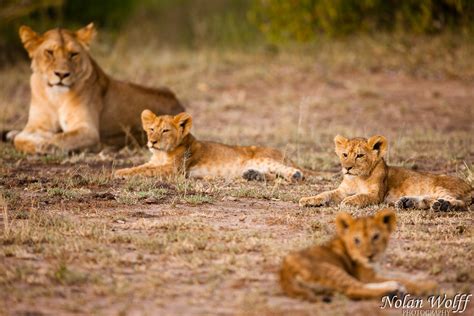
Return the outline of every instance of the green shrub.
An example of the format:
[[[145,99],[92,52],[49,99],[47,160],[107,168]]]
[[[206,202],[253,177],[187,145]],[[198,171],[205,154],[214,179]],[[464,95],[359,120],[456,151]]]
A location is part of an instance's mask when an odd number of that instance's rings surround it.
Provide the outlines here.
[[[250,17],[270,41],[277,42],[288,40],[305,41],[311,40],[321,33],[333,36],[345,35],[357,32],[392,31],[403,31],[417,33],[430,33],[439,32],[449,28],[468,30],[472,29],[474,14],[474,1],[466,0],[342,0],[258,0],[250,11]]]

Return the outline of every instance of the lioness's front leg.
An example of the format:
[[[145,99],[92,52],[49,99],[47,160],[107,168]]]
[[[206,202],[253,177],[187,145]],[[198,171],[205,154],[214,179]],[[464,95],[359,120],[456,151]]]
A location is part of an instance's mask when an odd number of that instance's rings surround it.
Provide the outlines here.
[[[347,207],[349,206],[362,208],[373,204],[378,204],[382,202],[382,200],[377,193],[369,193],[367,194],[358,194],[350,196],[347,197],[342,200],[341,205],[343,207]]]
[[[315,206],[313,207],[329,205],[330,203],[334,203],[338,204],[347,196],[342,190],[338,189],[335,190],[327,191],[311,197],[302,197],[299,201],[299,206],[304,207]]]
[[[26,153],[43,153],[45,148],[51,140],[54,134],[59,128],[59,126],[52,115],[49,113],[45,113],[34,100],[30,105],[28,121],[24,129],[16,134],[14,132],[7,135],[8,137],[12,137],[14,146],[18,151]]]
[[[147,163],[136,167],[120,169],[115,172],[115,177],[120,178],[125,178],[135,176],[158,177],[168,177],[176,174],[177,170],[171,165],[163,165],[159,166],[155,164]]]
[[[66,151],[70,151],[88,148],[100,143],[100,138],[99,133],[94,127],[90,126],[83,126],[66,132],[54,134],[50,142],[51,148],[48,150],[54,150],[54,147]]]

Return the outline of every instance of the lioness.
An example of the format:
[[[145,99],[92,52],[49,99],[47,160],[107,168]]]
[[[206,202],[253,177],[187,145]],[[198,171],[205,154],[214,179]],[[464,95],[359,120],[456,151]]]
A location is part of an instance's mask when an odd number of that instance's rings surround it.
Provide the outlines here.
[[[300,206],[320,206],[327,205],[332,202],[347,206],[363,207],[384,202],[389,203],[395,203],[397,208],[405,209],[412,208],[427,209],[431,208],[436,211],[466,210],[471,200],[471,186],[463,180],[451,176],[430,174],[397,167],[387,166],[383,158],[388,146],[386,138],[382,136],[374,136],[368,139],[362,138],[348,139],[339,135],[334,138],[336,152],[340,159],[344,179],[337,189],[321,193],[313,197],[302,197],[299,202]]]
[[[218,143],[199,141],[190,133],[192,125],[192,117],[187,113],[181,113],[175,116],[166,115],[157,116],[149,110],[144,110],[141,116],[144,129],[148,137],[147,145],[153,155],[149,162],[136,167],[117,170],[115,174],[118,177],[127,177],[137,175],[163,177],[167,177],[183,173],[190,177],[204,178],[215,177],[222,177],[229,178],[242,177],[248,180],[262,180],[276,176],[280,176],[290,181],[298,181],[303,179],[303,172],[290,161],[286,159],[282,153],[276,149],[252,146],[230,146]]]
[[[184,111],[183,107],[172,92],[166,88],[154,89],[115,80],[104,73],[88,52],[89,46],[96,33],[92,23],[75,32],[64,29],[51,29],[41,36],[25,25],[20,28],[19,33],[24,46],[32,60],[31,67],[33,72],[30,79],[31,91],[31,100],[28,121],[24,129],[20,132],[13,131],[8,134],[8,138],[13,138],[15,148],[20,151],[30,153],[43,153],[58,149],[68,151],[94,147],[101,142],[115,146],[122,146],[131,138],[140,139],[141,128],[139,117],[144,108],[149,108],[160,114],[176,114]]]
[[[335,292],[339,292],[353,299],[366,299],[377,298],[398,292],[407,292],[414,295],[420,295],[429,294],[435,290],[438,285],[433,281],[413,281],[402,279],[387,278],[377,275],[373,266],[386,249],[391,233],[396,229],[396,217],[393,211],[386,209],[379,211],[373,216],[354,218],[349,214],[344,212],[339,214],[336,219],[336,236],[325,244],[313,246],[290,254],[284,258],[280,273],[280,284],[287,295],[314,301],[330,296]]]

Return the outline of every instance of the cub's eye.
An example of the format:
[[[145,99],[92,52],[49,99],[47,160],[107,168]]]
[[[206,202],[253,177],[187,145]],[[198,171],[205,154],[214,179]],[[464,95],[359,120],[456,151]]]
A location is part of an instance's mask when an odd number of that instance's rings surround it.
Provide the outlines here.
[[[163,129],[162,133],[166,133],[170,131],[169,129]]]
[[[77,52],[71,52],[70,51],[69,56],[71,59],[76,57],[80,54]]]
[[[48,49],[46,50],[45,51],[45,55],[49,57],[53,57],[53,51]]]
[[[354,238],[354,243],[355,245],[359,245],[360,243],[360,239],[357,237]]]
[[[359,154],[358,153],[357,158],[361,158],[365,156],[364,154]]]
[[[347,158],[348,154],[347,153],[343,153],[343,157],[346,158]]]
[[[372,239],[373,241],[377,241],[380,237],[381,236],[377,233],[373,235]]]
[[[152,132],[154,132],[154,128],[150,128],[148,129]]]

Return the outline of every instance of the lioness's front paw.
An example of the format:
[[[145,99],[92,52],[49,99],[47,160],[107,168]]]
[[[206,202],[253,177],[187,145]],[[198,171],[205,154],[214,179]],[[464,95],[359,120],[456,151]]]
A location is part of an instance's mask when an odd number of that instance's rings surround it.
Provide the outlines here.
[[[322,206],[326,205],[326,200],[323,198],[319,196],[315,196],[313,197],[304,197],[299,200],[299,206],[302,207],[315,207]]]
[[[345,198],[344,198],[342,202],[341,203],[341,207],[364,207],[363,203],[362,202],[358,196],[350,196]]]
[[[37,153],[46,154],[50,154],[59,153],[62,151],[56,145],[54,142],[50,141],[45,141],[37,145]]]

